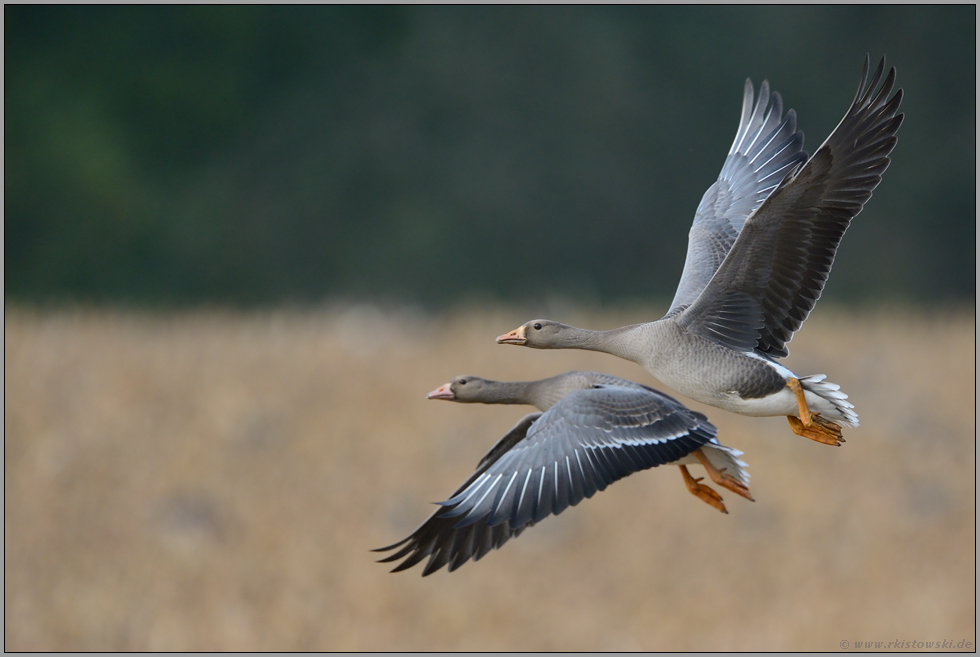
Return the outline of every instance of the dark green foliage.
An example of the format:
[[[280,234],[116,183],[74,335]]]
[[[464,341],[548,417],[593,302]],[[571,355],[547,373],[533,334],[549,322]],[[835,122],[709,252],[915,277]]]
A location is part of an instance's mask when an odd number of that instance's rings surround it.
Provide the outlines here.
[[[883,183],[844,239],[826,296],[858,301],[884,297],[908,300],[972,299],[975,295],[975,7],[411,7],[64,7],[7,5],[5,24],[5,294],[19,300],[80,299],[172,304],[208,301],[250,304],[358,295],[443,305],[473,295],[519,300],[556,294],[599,301],[628,297],[671,297],[681,270],[690,222],[702,193],[717,175],[737,125],[743,78],[768,79],[798,114],[811,153],[831,131],[853,98],[865,52],[897,66],[907,119]]]

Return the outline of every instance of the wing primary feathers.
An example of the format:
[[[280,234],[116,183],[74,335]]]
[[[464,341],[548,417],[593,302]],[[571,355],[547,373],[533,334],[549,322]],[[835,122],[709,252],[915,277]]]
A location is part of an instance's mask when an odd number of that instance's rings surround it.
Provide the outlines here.
[[[424,577],[445,567],[451,572],[469,560],[477,560],[550,515],[557,515],[627,475],[676,460],[714,439],[716,431],[704,418],[670,397],[647,387],[604,375],[586,374],[600,378],[602,385],[575,388],[525,427],[526,436],[510,440],[508,450],[498,450],[500,442],[491,449],[495,458],[481,460],[481,467],[410,536],[377,551],[394,552],[379,560],[385,563],[398,562],[391,572],[400,572],[426,560],[422,573]],[[582,373],[575,373],[580,379],[591,380]]]
[[[796,114],[791,108],[782,118],[783,102],[779,92],[770,93],[768,81],[763,82],[757,102],[753,105],[752,83],[747,79],[744,89],[742,113],[734,141],[717,180],[705,193],[698,207],[690,233],[685,264],[676,293],[666,316],[675,316],[695,302],[728,254],[748,218],[778,186],[786,176],[791,175],[808,156],[803,150],[803,132],[796,129]]]

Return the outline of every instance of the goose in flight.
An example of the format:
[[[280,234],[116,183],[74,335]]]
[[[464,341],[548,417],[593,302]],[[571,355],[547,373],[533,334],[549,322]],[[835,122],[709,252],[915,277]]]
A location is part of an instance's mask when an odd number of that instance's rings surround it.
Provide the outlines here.
[[[701,414],[693,411],[667,395],[637,383],[594,372],[570,372],[531,382],[500,382],[462,375],[432,391],[427,398],[462,402],[496,404],[529,404],[541,410],[524,417],[490,449],[464,484],[409,536],[395,544],[374,551],[400,550],[379,561],[390,562],[405,558],[391,572],[404,571],[429,556],[423,577],[447,565],[451,572],[470,559],[477,560],[548,516],[558,514],[629,474],[661,465],[679,465],[687,489],[703,501],[727,514],[721,495],[689,474],[687,465],[702,464],[714,482],[752,500],[740,451],[719,444],[715,437],[717,429]]]
[[[531,321],[496,339],[498,343],[540,348],[570,348],[605,352],[637,363],[666,385],[699,402],[749,416],[786,415],[794,433],[825,444],[841,445],[841,425],[858,426],[858,417],[838,385],[827,382],[824,375],[798,376],[775,360],[788,355],[787,345],[812,310],[824,288],[840,241],[851,220],[862,210],[886,170],[904,115],[897,113],[903,94],[901,88],[891,96],[897,74],[892,67],[876,92],[885,67],[882,59],[868,85],[869,62],[866,58],[856,97],[840,123],[811,158],[802,149],[802,133],[796,132],[793,110],[780,122],[781,100],[764,82],[754,109],[752,83],[746,82],[741,121],[734,142],[717,181],[705,193],[690,230],[687,258],[677,291],[668,313],[660,320],[607,331],[586,330],[543,319]]]

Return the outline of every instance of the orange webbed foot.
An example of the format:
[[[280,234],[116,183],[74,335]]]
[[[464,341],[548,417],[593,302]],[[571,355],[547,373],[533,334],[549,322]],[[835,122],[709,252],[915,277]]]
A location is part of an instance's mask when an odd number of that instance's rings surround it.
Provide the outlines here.
[[[822,418],[816,413],[811,413],[811,423],[808,425],[803,423],[799,418],[792,416],[786,416],[794,433],[820,443],[836,446],[840,446],[845,440],[842,436],[841,430],[839,426]]]
[[[724,468],[718,472],[720,476],[718,479],[711,478],[715,483],[726,488],[750,501],[755,501],[751,494],[750,489],[736,479],[724,472]]]
[[[721,496],[714,490],[708,486],[698,483],[704,478],[695,478],[691,476],[685,466],[679,466],[686,485],[689,491],[700,500],[726,514],[728,513]]]
[[[839,425],[822,417],[817,412],[811,412],[806,401],[804,391],[798,379],[794,378],[788,378],[787,385],[797,398],[799,410],[799,418],[792,416],[787,416],[791,428],[796,434],[823,444],[838,446],[845,442]]]
[[[717,469],[713,465],[703,453],[700,448],[692,453],[705,468],[712,481],[717,484],[751,501],[755,501],[750,492],[749,488],[737,479],[727,473],[725,468]]]

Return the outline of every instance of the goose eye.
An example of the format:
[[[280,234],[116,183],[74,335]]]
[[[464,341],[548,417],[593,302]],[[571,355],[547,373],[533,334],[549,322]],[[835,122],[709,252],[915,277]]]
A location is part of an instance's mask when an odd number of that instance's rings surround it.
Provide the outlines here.
[[[465,385],[467,383],[466,379],[461,379],[458,383],[461,385]]]
[[[540,330],[542,327],[543,326],[539,323],[535,323],[532,327],[536,330]]]

